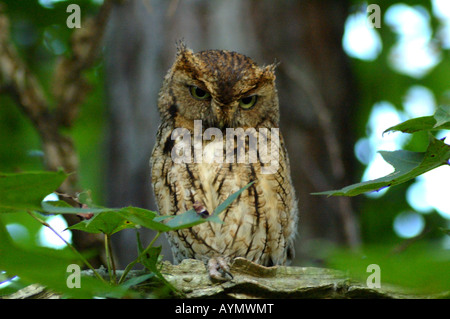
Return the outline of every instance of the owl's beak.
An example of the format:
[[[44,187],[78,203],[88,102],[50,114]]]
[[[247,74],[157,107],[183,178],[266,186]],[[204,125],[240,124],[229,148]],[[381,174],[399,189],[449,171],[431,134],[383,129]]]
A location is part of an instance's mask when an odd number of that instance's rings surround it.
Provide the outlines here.
[[[238,102],[232,102],[228,104],[223,104],[213,99],[211,103],[212,112],[214,117],[214,121],[213,121],[217,128],[222,129],[227,127],[231,127],[233,122],[235,112],[238,106]]]

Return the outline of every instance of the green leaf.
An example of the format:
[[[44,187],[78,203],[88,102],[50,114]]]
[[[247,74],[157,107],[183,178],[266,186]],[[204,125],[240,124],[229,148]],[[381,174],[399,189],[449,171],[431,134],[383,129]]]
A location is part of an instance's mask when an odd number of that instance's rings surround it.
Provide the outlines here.
[[[171,230],[175,230],[192,227],[197,225],[208,221],[222,223],[222,220],[217,216],[221,213],[244,191],[254,183],[253,181],[247,185],[236,192],[232,194],[223,202],[217,206],[212,215],[207,218],[205,218],[196,213],[193,209],[187,211],[181,214],[177,215],[165,224],[171,228]]]
[[[70,227],[69,229],[75,229],[93,233],[103,233],[111,235],[125,228],[132,228],[138,225],[161,232],[169,231],[170,227],[167,226],[159,221],[154,220],[158,215],[156,212],[136,207],[114,208],[95,207],[85,208],[80,208],[72,207],[64,201],[48,201],[46,202],[42,202],[42,207],[45,212],[52,213],[66,214],[67,213],[73,214],[88,213],[93,213],[94,215],[91,219],[83,221]]]
[[[129,289],[146,281],[154,277],[156,275],[153,273],[148,273],[135,277],[131,278],[120,285],[126,289]]]
[[[149,270],[154,273],[159,277],[163,277],[160,273],[158,268],[157,266],[158,262],[158,258],[160,254],[162,248],[163,247],[160,246],[156,247],[152,247],[148,248],[145,254],[143,254],[139,261],[142,265],[143,265]]]
[[[169,282],[163,276],[160,271],[160,267],[158,267],[158,263],[160,262],[161,246],[157,247],[148,247],[145,253],[140,239],[140,235],[138,232],[136,233],[137,239],[138,254],[139,256],[138,261],[146,268],[151,272],[151,275],[155,275],[160,281],[164,283],[166,287],[167,287],[174,292],[177,292],[176,288]]]
[[[103,212],[96,214],[90,219],[82,221],[68,228],[68,229],[73,230],[79,230],[91,233],[102,233],[110,236],[119,231],[124,229],[135,228],[136,224],[126,219],[120,215],[115,212]]]
[[[93,207],[87,208],[80,208],[72,207],[64,201],[50,201],[46,202],[42,202],[42,207],[45,212],[52,213],[67,214],[65,213],[76,214],[84,213],[82,214],[92,213],[95,215],[91,218],[80,222],[67,228],[71,230],[79,230],[91,233],[101,233],[111,235],[123,229],[134,228],[138,225],[146,227],[150,225],[150,219],[154,218],[156,213],[142,209],[133,207],[129,207],[120,209],[116,208]],[[157,231],[158,230],[163,227],[168,228],[158,223]]]
[[[177,289],[169,282],[165,278],[161,273],[158,266],[159,262],[159,257],[162,249],[161,245],[157,247],[151,247],[146,249],[146,253],[142,254],[143,250],[139,252],[141,257],[140,256],[139,262],[146,268],[151,272],[156,275],[156,277],[168,287],[173,292],[177,293]]]
[[[223,211],[245,190],[253,184],[252,182],[230,196],[216,208],[211,216],[205,219],[193,210],[190,210],[174,216],[158,216],[157,212],[135,207],[127,207],[119,209],[94,207],[92,208],[78,208],[72,207],[63,201],[50,201],[42,202],[42,207],[45,212],[52,213],[69,213],[73,214],[86,213],[93,213],[94,215],[91,219],[83,221],[70,227],[71,230],[80,230],[92,233],[102,233],[111,235],[123,229],[136,227],[138,225],[160,232],[164,232],[192,227],[207,221],[222,223],[218,215]],[[166,224],[161,221],[171,218]]]
[[[435,128],[438,129],[444,128],[446,129],[450,129],[450,105],[446,105],[438,108],[438,109],[434,115],[434,117],[436,121]]]
[[[429,130],[433,130],[435,129],[436,121],[434,117],[432,116],[425,116],[427,117],[422,117],[411,119],[389,128],[384,131],[383,134],[388,132],[399,131],[405,133],[412,133],[420,131]]]
[[[91,233],[102,233],[107,235],[111,235],[123,229],[132,228],[136,227],[136,225],[130,221],[115,213],[117,209],[97,207],[89,208],[79,208],[73,207],[63,201],[47,201],[42,203],[42,207],[45,212],[63,214],[86,214],[91,213],[95,215],[91,218],[80,222],[67,228],[71,230],[79,230]]]
[[[9,212],[16,212],[30,210],[41,210],[41,201],[48,195],[58,189],[67,176],[63,171],[54,172],[46,171],[39,171],[35,172],[18,173],[14,174],[0,173],[0,213]]]
[[[176,215],[170,220],[165,224],[171,229],[169,230],[175,230],[192,227],[202,223],[206,221],[206,219],[202,217],[195,212],[196,211],[192,209],[180,214]]]
[[[41,203],[42,210],[48,213],[55,214],[81,214],[94,213],[113,212],[119,210],[119,209],[99,207],[82,208],[72,207],[67,203],[63,201],[46,201]]]
[[[441,141],[431,136],[431,141],[426,152],[424,153],[413,152],[402,150],[392,152],[382,151],[380,153],[386,161],[394,167],[395,171],[387,176],[373,180],[355,184],[345,187],[339,190],[328,191],[312,194],[315,195],[342,196],[355,196],[367,192],[374,191],[378,191],[383,188],[400,184],[406,182],[439,166],[448,164],[450,157],[450,146]]]
[[[87,205],[89,207],[93,206],[92,195],[90,190],[86,190],[88,191],[84,191],[78,194],[78,196],[77,196],[80,203]]]
[[[170,227],[154,219],[159,215],[155,212],[141,208],[133,207],[127,207],[120,210],[115,213],[135,224],[157,231],[162,232],[170,231]]]
[[[240,194],[254,184],[254,182],[251,182],[245,186],[238,191],[232,194],[222,203],[216,208],[213,214],[213,215],[217,215],[224,211],[233,201],[237,199]]]
[[[450,106],[448,105],[439,107],[433,116],[428,116],[411,119],[389,128],[384,131],[384,133],[394,131],[400,131],[404,133],[412,133],[420,131],[431,131],[445,129],[450,129]]]
[[[38,283],[50,289],[63,294],[68,297],[77,298],[91,298],[95,296],[102,296],[106,295],[120,297],[126,293],[125,289],[121,287],[114,287],[93,277],[81,276],[81,288],[69,288],[67,284],[67,276],[72,273],[67,271],[67,267],[72,264],[79,264],[80,262],[76,257],[70,258],[62,256],[61,251],[47,248],[43,248],[28,250],[14,244],[1,220],[0,221],[0,270],[7,271],[8,275],[18,275],[22,281],[29,284]]]

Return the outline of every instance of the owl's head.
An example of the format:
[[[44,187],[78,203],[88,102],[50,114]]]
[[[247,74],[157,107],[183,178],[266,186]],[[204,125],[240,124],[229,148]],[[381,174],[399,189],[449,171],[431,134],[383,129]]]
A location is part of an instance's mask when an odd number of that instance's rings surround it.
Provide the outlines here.
[[[192,130],[193,120],[202,120],[203,127],[215,127],[222,129],[229,127],[234,128],[240,127],[244,128],[277,127],[279,118],[278,99],[275,84],[275,65],[260,67],[248,57],[238,53],[220,50],[209,50],[196,53],[186,47],[181,43],[178,47],[176,60],[166,76],[159,100],[159,109],[164,119],[174,120],[175,127],[184,127]]]

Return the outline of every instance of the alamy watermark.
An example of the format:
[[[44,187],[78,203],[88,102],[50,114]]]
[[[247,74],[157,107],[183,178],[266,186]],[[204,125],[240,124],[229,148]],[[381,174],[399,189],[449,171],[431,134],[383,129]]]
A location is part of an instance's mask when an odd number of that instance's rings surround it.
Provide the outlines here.
[[[261,168],[261,174],[273,174],[278,170],[279,164],[279,157],[280,137],[278,128],[260,128],[257,130],[254,128],[225,128],[225,139],[224,141],[223,131],[218,128],[212,127],[203,131],[202,120],[195,120],[193,136],[191,131],[185,128],[177,128],[172,131],[171,138],[175,142],[171,152],[171,158],[176,163],[244,163],[248,164],[253,163],[262,163]],[[210,141],[205,144],[204,141]]]
[[[372,274],[367,277],[366,284],[368,288],[381,288],[381,269],[379,265],[377,264],[371,264],[367,266],[366,272],[370,273]]]
[[[76,28],[81,28],[81,10],[79,5],[75,4],[70,4],[69,6],[68,4],[66,11],[67,13],[71,13],[66,20],[66,23],[67,27],[71,29]]]
[[[367,17],[367,26],[370,28],[381,28],[381,10],[379,5],[375,4],[371,4],[367,6],[366,12],[370,14]]]
[[[79,265],[75,264],[71,264],[67,266],[66,272],[70,273],[67,278],[66,280],[66,284],[68,288],[72,289],[73,288],[81,288],[81,269]]]

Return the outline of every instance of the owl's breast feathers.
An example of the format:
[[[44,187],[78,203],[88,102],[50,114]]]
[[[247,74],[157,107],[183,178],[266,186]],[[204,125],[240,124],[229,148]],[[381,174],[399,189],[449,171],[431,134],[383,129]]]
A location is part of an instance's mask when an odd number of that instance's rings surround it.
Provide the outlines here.
[[[172,157],[171,148],[187,141],[177,140],[170,142],[173,129],[166,125],[161,125],[151,160],[152,170],[152,182],[159,210],[162,215],[178,214],[192,209],[195,203],[201,203],[207,211],[211,212],[230,195],[251,182],[256,182],[238,197],[220,216],[224,223],[220,224],[209,222],[168,234],[176,263],[186,258],[192,258],[205,260],[218,256],[233,257],[243,257],[266,266],[286,263],[293,253],[293,245],[297,224],[297,205],[289,171],[289,164],[282,139],[276,151],[279,156],[279,165],[273,174],[263,174],[262,170],[266,164],[261,162],[258,154],[258,161],[239,163],[235,161],[228,163],[225,158],[225,148],[222,162],[213,161],[221,147],[226,148],[225,140],[202,141],[202,161],[196,162],[192,151],[191,160],[176,164]]]

